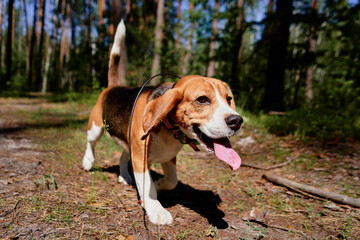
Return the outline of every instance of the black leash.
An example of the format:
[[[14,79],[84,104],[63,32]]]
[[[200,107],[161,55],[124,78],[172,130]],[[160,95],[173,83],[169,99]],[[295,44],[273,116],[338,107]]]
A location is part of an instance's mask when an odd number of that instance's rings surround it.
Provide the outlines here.
[[[134,112],[136,105],[136,104],[141,93],[149,81],[159,76],[168,75],[179,78],[179,79],[182,78],[178,76],[178,75],[170,73],[160,73],[151,77],[143,84],[138,93],[135,99],[133,107],[131,113],[130,117],[129,130],[129,139],[128,143],[129,149],[130,167],[131,172],[133,173],[132,159],[131,148],[131,133],[132,121]],[[141,200],[138,189],[136,183],[136,179],[135,182],[135,186],[138,196],[140,204],[142,200]],[[144,219],[144,222],[146,228],[145,219],[144,217]],[[174,87],[176,83],[175,83],[172,88]],[[135,174],[134,177],[135,179]],[[144,216],[145,218],[145,215]]]

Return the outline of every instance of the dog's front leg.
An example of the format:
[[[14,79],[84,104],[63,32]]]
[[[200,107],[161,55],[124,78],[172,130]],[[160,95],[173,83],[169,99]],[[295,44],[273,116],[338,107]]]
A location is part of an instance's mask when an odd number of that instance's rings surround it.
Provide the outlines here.
[[[134,172],[135,179],[138,191],[142,202],[142,206],[145,210],[148,216],[150,221],[155,224],[171,224],[173,220],[171,215],[168,211],[164,209],[160,202],[157,199],[157,193],[155,185],[150,175],[150,171],[147,169],[143,172]]]

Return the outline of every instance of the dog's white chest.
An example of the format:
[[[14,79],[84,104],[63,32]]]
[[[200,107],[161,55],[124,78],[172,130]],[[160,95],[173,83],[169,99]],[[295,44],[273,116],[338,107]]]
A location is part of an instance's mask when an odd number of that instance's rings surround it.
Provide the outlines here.
[[[160,163],[169,161],[174,158],[181,149],[182,148],[182,144],[177,141],[174,137],[173,134],[169,133],[168,130],[163,127],[161,127],[159,132],[155,133],[151,133],[151,142],[149,152],[149,160],[147,160],[151,163],[159,162]]]

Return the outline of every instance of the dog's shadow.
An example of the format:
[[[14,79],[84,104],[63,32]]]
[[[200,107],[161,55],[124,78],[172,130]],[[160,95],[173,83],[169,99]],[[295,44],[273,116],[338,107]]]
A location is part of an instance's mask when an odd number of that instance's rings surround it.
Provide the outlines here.
[[[207,219],[210,224],[220,229],[224,229],[228,227],[228,223],[222,218],[226,215],[217,207],[221,202],[220,196],[211,191],[198,190],[188,185],[179,182],[175,189],[170,191],[163,191],[158,193],[158,199],[165,208],[173,206],[180,204],[196,212]],[[103,168],[103,171],[113,173],[119,174],[119,165],[109,166],[110,167]],[[154,171],[151,171],[151,177],[155,180],[160,178],[164,176]]]

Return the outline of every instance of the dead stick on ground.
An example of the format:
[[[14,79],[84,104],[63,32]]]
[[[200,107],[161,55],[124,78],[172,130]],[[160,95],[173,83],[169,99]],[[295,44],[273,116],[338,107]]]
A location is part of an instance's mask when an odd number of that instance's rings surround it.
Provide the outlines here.
[[[360,200],[352,198],[342,195],[336,193],[330,192],[317,188],[295,182],[278,176],[267,174],[262,175],[268,180],[275,183],[289,188],[298,189],[301,191],[320,197],[340,203],[349,205],[351,206],[360,208]]]
[[[79,239],[82,239],[83,234],[84,230],[84,224],[82,224],[82,226],[80,234]]]
[[[285,162],[281,163],[266,167],[258,166],[250,164],[244,163],[242,163],[242,166],[258,169],[263,170],[268,170],[282,167],[289,164],[290,162],[294,160],[294,158],[287,158],[289,159]]]

